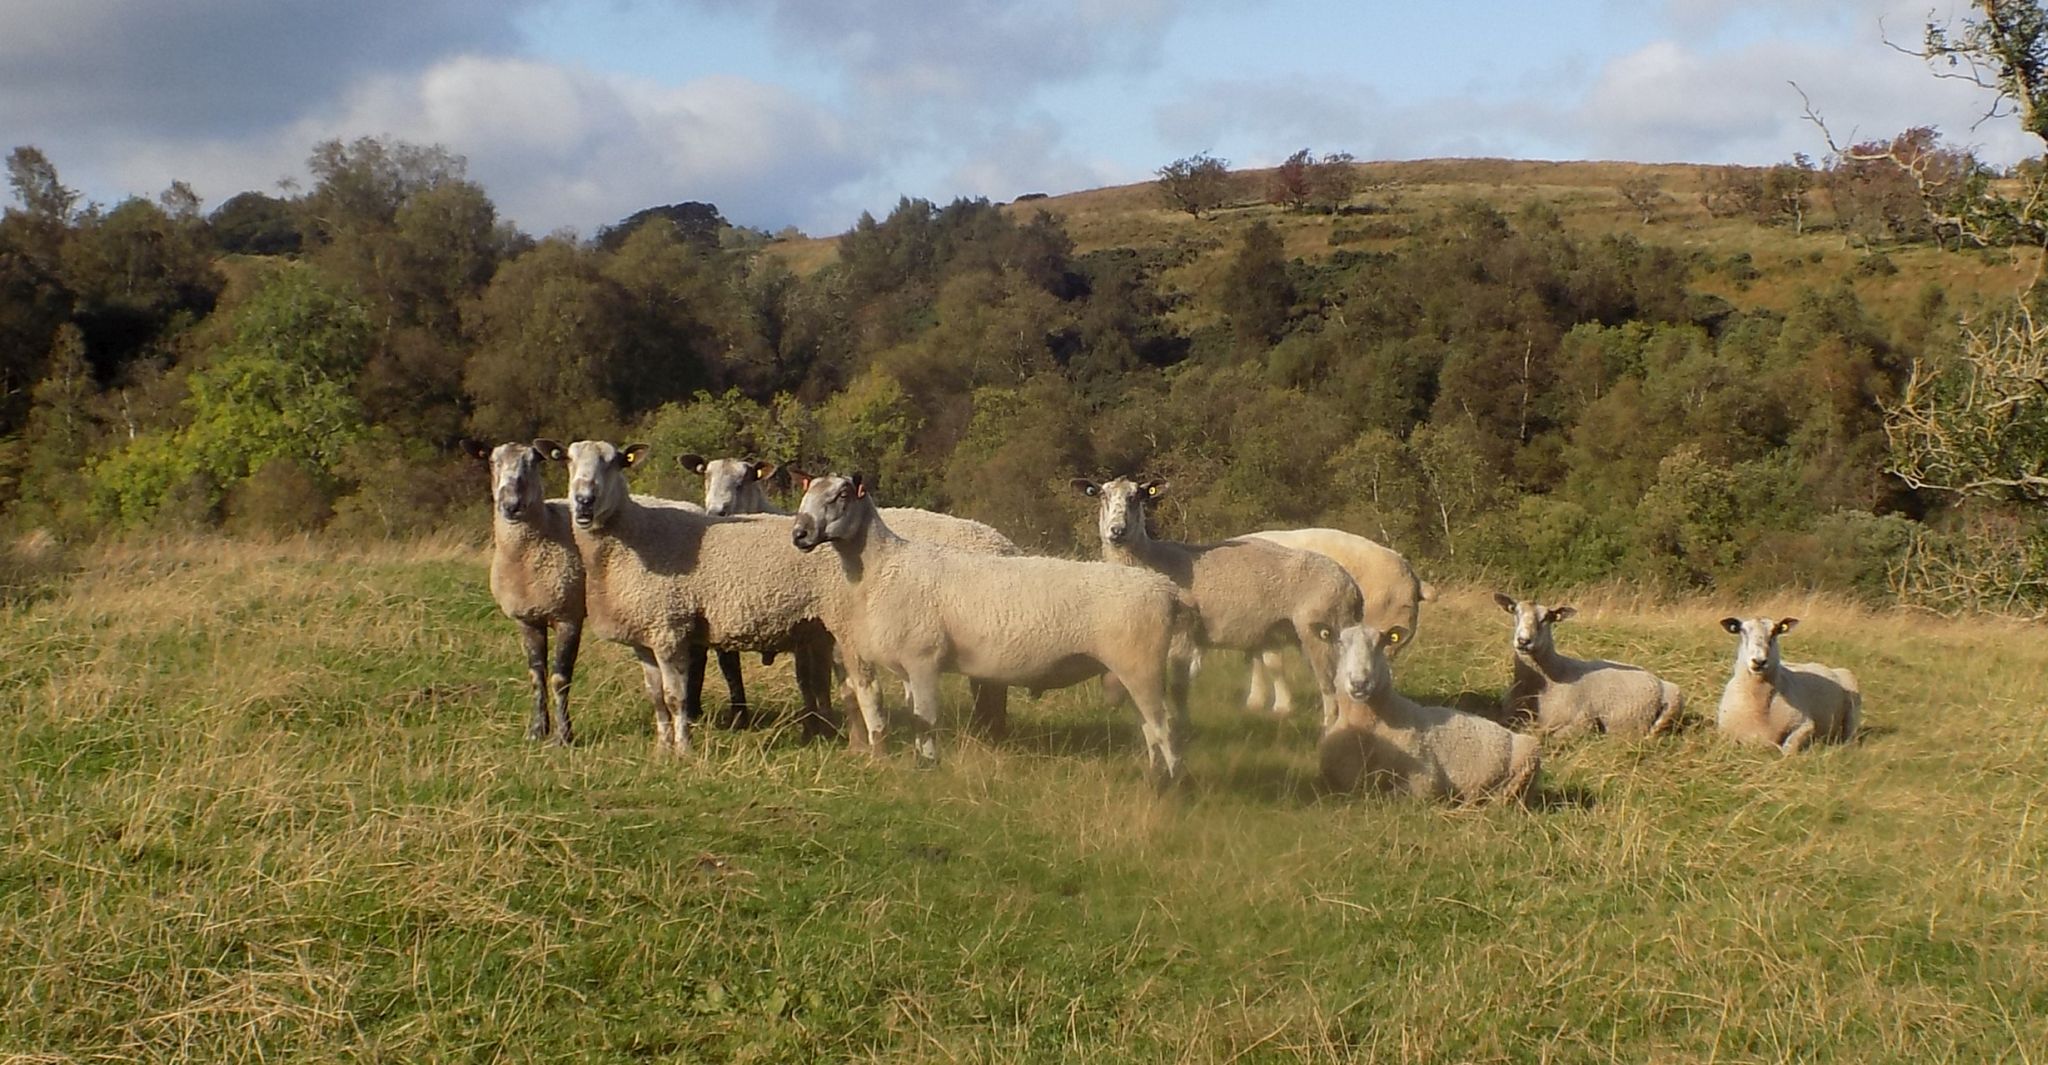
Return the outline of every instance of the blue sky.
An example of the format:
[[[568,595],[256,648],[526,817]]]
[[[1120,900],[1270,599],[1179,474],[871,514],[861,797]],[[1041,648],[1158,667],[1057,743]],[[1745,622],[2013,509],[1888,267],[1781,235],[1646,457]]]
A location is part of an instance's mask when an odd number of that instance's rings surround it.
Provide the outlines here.
[[[1377,160],[1453,156],[1764,163],[1827,150],[1788,81],[1804,88],[1839,138],[1884,136],[1925,123],[2003,163],[2035,150],[2008,120],[1975,124],[1990,99],[1886,45],[1917,43],[1924,19],[1968,9],[1942,0],[1671,0],[1432,4],[1314,0],[358,0],[0,0],[0,136],[44,149],[66,182],[104,203],[187,180],[213,205],[240,191],[304,178],[304,159],[320,139],[371,135],[444,145],[465,156],[504,214],[529,231],[592,230],[645,206],[688,199],[712,201],[737,223],[826,234],[844,229],[865,209],[883,215],[901,196],[1006,198],[1142,180],[1168,160],[1205,150],[1244,167],[1269,165],[1301,147]]]

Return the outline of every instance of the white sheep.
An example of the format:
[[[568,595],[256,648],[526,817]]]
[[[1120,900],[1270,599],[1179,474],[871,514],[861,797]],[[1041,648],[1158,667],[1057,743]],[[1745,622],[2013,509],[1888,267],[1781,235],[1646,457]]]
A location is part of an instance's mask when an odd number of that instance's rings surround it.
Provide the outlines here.
[[[1362,642],[1364,602],[1358,585],[1336,562],[1320,554],[1292,549],[1263,540],[1237,539],[1202,545],[1152,539],[1146,526],[1146,509],[1166,493],[1168,482],[1119,478],[1103,483],[1077,478],[1070,483],[1098,503],[1098,526],[1104,561],[1162,572],[1190,595],[1200,616],[1199,645],[1257,652],[1300,646],[1322,693],[1325,726],[1336,722],[1338,694],[1364,685],[1370,652]]]
[[[1373,661],[1365,699],[1344,702],[1341,721],[1325,731],[1318,748],[1322,777],[1330,788],[1347,793],[1365,787],[1385,793],[1467,802],[1496,797],[1525,803],[1536,793],[1541,763],[1540,743],[1535,736],[1516,733],[1484,718],[1445,707],[1420,705],[1394,690],[1388,658],[1391,648],[1403,643],[1405,634],[1398,627],[1383,633],[1368,629]]]
[[[1540,731],[1567,735],[1591,729],[1615,735],[1637,737],[1660,734],[1679,722],[1684,702],[1682,690],[1641,667],[1602,660],[1580,660],[1563,655],[1555,649],[1553,625],[1576,614],[1571,606],[1552,607],[1495,593],[1495,602],[1515,619],[1512,637],[1514,668],[1512,684],[1503,697],[1503,710],[1510,718],[1527,718]]]
[[[1780,658],[1779,637],[1798,624],[1798,618],[1725,618],[1720,621],[1722,628],[1740,638],[1730,680],[1724,688],[1717,714],[1718,729],[1738,742],[1774,745],[1786,754],[1797,753],[1815,740],[1847,743],[1853,739],[1861,722],[1861,694],[1857,679],[1849,670],[1812,663],[1786,664]]]
[[[1399,553],[1365,537],[1339,529],[1305,528],[1286,530],[1266,530],[1246,535],[1298,550],[1312,551],[1332,558],[1355,580],[1365,601],[1364,622],[1384,633],[1400,627],[1409,634],[1407,642],[1388,647],[1389,659],[1396,659],[1418,631],[1419,603],[1435,600],[1435,588],[1420,579],[1407,559]],[[1267,651],[1251,657],[1251,669],[1245,705],[1248,712],[1284,715],[1292,713],[1292,698],[1283,676],[1280,652]]]
[[[875,508],[868,482],[858,474],[808,478],[791,537],[804,552],[830,544],[847,593],[827,605],[826,623],[845,649],[859,703],[878,746],[886,728],[871,668],[885,668],[907,679],[917,731],[916,746],[921,763],[935,762],[940,674],[953,671],[974,680],[1039,690],[1069,686],[1108,671],[1124,684],[1141,714],[1150,767],[1163,783],[1181,775],[1180,693],[1172,682],[1193,617],[1172,581],[1138,568],[1033,556],[985,556],[903,539],[892,531]]]
[[[789,515],[771,501],[763,486],[778,470],[777,465],[750,458],[707,458],[693,453],[679,457],[680,466],[704,478],[704,507],[707,513],[722,516],[744,514]],[[882,507],[881,514],[891,529],[907,539],[933,543],[981,554],[1014,555],[1023,553],[1007,536],[984,523],[918,508]],[[1007,688],[972,682],[973,712],[969,722],[975,732],[993,739],[1007,734]],[[870,745],[863,716],[855,713],[846,721],[849,744],[858,750]],[[718,660],[729,687],[739,682],[741,665],[736,653],[719,651]]]
[[[489,583],[492,595],[502,612],[519,624],[530,676],[533,705],[528,737],[565,745],[573,742],[569,697],[585,617],[583,568],[574,542],[567,502],[545,499],[541,471],[546,456],[528,443],[503,443],[494,448],[466,437],[459,445],[467,453],[487,464],[491,478],[493,505],[493,547]],[[554,635],[554,655],[549,659],[550,628]],[[552,691],[554,717],[549,718]]]
[[[656,706],[657,745],[687,752],[690,746],[688,726],[700,698],[704,648],[740,651],[795,651],[805,731],[818,732],[828,721],[831,641],[820,620],[819,595],[836,587],[837,575],[790,547],[787,522],[765,517],[716,518],[697,509],[630,494],[624,473],[644,457],[645,444],[621,449],[602,441],[579,441],[564,449],[550,441],[535,441],[542,453],[562,456],[570,467],[569,510],[585,575],[586,625],[599,636],[634,647]]]

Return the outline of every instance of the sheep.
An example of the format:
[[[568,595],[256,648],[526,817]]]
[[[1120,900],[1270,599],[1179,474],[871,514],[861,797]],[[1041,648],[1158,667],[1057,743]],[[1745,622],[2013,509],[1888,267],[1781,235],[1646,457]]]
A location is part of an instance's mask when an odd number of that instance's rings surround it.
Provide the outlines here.
[[[704,478],[704,509],[713,515],[756,514],[788,515],[787,511],[774,505],[762,485],[781,468],[752,458],[707,458],[694,453],[681,456],[678,464]],[[891,528],[906,539],[929,542],[977,553],[1001,555],[1022,554],[1021,549],[1000,532],[980,522],[917,508],[889,507],[880,511]],[[995,739],[1007,733],[1007,688],[972,683],[974,711],[970,720],[974,732]],[[863,717],[854,714],[847,722],[850,746],[863,749],[869,743]],[[733,652],[719,652],[718,659],[730,685],[737,683],[741,665]]]
[[[1502,711],[1511,719],[1531,720],[1539,731],[1568,735],[1595,728],[1609,734],[1638,737],[1658,735],[1677,723],[1684,707],[1683,693],[1676,686],[1639,667],[1602,660],[1581,660],[1561,655],[1554,647],[1553,625],[1576,614],[1570,606],[1550,607],[1496,593],[1495,602],[1515,619],[1512,635],[1514,677],[1502,700]]]
[[[1191,595],[1200,616],[1199,645],[1259,652],[1279,649],[1291,643],[1301,647],[1322,694],[1325,726],[1336,723],[1339,691],[1363,686],[1370,652],[1362,641],[1364,602],[1358,584],[1331,558],[1261,540],[1235,539],[1204,546],[1150,538],[1144,510],[1163,496],[1169,486],[1166,481],[1119,478],[1103,483],[1077,477],[1070,484],[1085,495],[1098,500],[1098,527],[1105,561],[1159,571]]]
[[[574,742],[568,701],[585,617],[583,567],[573,539],[567,502],[545,499],[541,469],[547,457],[527,443],[504,443],[494,447],[466,438],[459,443],[462,450],[489,466],[493,500],[493,547],[489,583],[492,595],[502,612],[519,624],[531,681],[533,708],[528,737],[564,745]],[[549,658],[549,628],[554,630],[554,656]],[[554,717],[550,718],[551,691]]]
[[[1787,755],[1799,752],[1815,740],[1847,743],[1855,737],[1861,720],[1861,695],[1858,681],[1851,671],[1812,663],[1786,664],[1780,658],[1779,637],[1797,625],[1798,618],[1724,618],[1719,623],[1724,630],[1740,637],[1731,677],[1723,691],[1716,718],[1719,730],[1737,742],[1773,745]]]
[[[918,762],[935,765],[939,675],[951,671],[975,680],[1039,690],[1069,686],[1107,671],[1123,682],[1141,714],[1150,770],[1163,785],[1182,776],[1179,691],[1172,681],[1193,625],[1192,611],[1172,582],[1153,572],[1101,563],[1032,556],[986,556],[904,539],[891,530],[875,506],[870,482],[858,473],[807,478],[790,538],[805,553],[829,544],[842,574],[844,594],[828,600],[826,623],[845,648],[858,702],[878,747],[885,730],[871,669],[881,667],[904,676],[910,687]]]
[[[1495,797],[1526,803],[1535,795],[1541,766],[1540,741],[1534,736],[1516,733],[1486,718],[1445,707],[1420,705],[1393,689],[1389,659],[1392,649],[1405,643],[1407,634],[1399,626],[1386,631],[1367,628],[1372,663],[1366,698],[1344,703],[1341,722],[1326,730],[1317,747],[1324,784],[1337,791],[1351,792],[1363,785],[1384,793],[1404,793],[1420,798],[1469,802]]]
[[[688,725],[701,695],[704,647],[728,650],[795,651],[806,732],[816,732],[829,717],[830,637],[819,620],[819,590],[835,587],[836,576],[789,548],[787,522],[765,517],[715,517],[698,510],[629,494],[624,472],[642,461],[647,449],[640,443],[621,449],[607,442],[584,440],[564,448],[550,441],[535,441],[541,453],[562,458],[570,469],[569,506],[575,541],[585,574],[586,624],[601,637],[631,646],[641,661],[649,693],[655,700],[657,747],[686,753],[690,748]]]
[[[1388,647],[1389,658],[1396,658],[1413,640],[1419,621],[1419,603],[1435,600],[1435,588],[1420,579],[1404,556],[1370,539],[1342,530],[1326,527],[1252,532],[1246,537],[1270,541],[1292,549],[1313,551],[1331,557],[1355,580],[1365,600],[1365,622],[1383,633],[1400,626],[1409,634],[1408,641]],[[1281,671],[1281,655],[1274,650],[1251,656],[1251,671],[1245,705],[1247,712],[1285,715],[1292,712],[1292,698]]]

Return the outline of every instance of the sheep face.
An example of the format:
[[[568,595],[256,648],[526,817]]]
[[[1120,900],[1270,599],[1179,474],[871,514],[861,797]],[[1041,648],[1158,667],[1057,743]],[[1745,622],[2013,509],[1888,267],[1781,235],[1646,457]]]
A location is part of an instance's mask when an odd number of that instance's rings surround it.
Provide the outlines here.
[[[1549,607],[1532,600],[1517,600],[1496,592],[1495,601],[1506,612],[1514,617],[1512,644],[1515,655],[1531,659],[1555,653],[1552,625],[1573,616],[1575,609],[1569,606]]]
[[[1754,675],[1763,676],[1775,670],[1780,661],[1779,637],[1797,625],[1798,618],[1775,619],[1768,617],[1741,618],[1729,617],[1720,621],[1724,630],[1739,637],[1734,667],[1736,674],[1746,670]]]
[[[1124,545],[1147,538],[1145,507],[1154,502],[1167,490],[1168,482],[1155,479],[1137,482],[1127,478],[1120,478],[1104,483],[1077,478],[1070,483],[1088,497],[1098,499],[1098,531],[1103,543],[1111,545]]]
[[[695,455],[685,455],[682,459],[683,466],[705,477],[703,507],[708,514],[722,517],[742,513],[742,501],[747,489],[774,473],[775,465],[748,459],[723,458],[707,460]]]
[[[503,443],[489,452],[488,462],[492,480],[493,499],[497,512],[508,521],[526,520],[539,512],[544,503],[545,493],[541,473],[546,457],[534,446],[522,443]]]
[[[810,551],[826,542],[858,540],[873,510],[868,494],[868,486],[860,473],[848,476],[826,475],[808,479],[792,526],[792,542],[799,550]]]
[[[1359,652],[1364,661],[1364,671],[1361,683],[1347,687],[1347,694],[1357,702],[1372,704],[1392,690],[1390,653],[1393,648],[1405,645],[1409,631],[1399,625],[1382,632],[1369,626],[1362,625],[1346,631],[1345,641],[1355,641]]]
[[[565,450],[569,470],[569,499],[572,519],[577,527],[588,529],[602,526],[628,497],[630,493],[624,471],[640,463],[647,451],[647,445],[637,444],[621,449],[605,441],[582,440],[572,444]]]

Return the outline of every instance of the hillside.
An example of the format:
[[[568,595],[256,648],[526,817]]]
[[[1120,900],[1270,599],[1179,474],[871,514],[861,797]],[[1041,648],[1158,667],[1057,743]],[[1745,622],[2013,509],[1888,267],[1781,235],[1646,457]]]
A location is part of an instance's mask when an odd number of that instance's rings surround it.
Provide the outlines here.
[[[1835,229],[1821,208],[1805,234],[1740,218],[1714,218],[1698,198],[1720,167],[1683,163],[1559,162],[1498,159],[1435,159],[1356,164],[1360,187],[1341,214],[1301,213],[1265,204],[1254,194],[1240,195],[1233,206],[1199,219],[1165,207],[1153,182],[1058,194],[1007,204],[1004,210],[1021,222],[1042,209],[1058,217],[1082,254],[1112,248],[1194,250],[1194,260],[1168,273],[1169,284],[1182,293],[1195,293],[1214,283],[1228,252],[1252,223],[1265,220],[1284,232],[1287,255],[1319,263],[1340,250],[1391,251],[1431,216],[1461,201],[1480,201],[1510,215],[1537,204],[1556,212],[1570,232],[1585,236],[1619,234],[1679,250],[1694,267],[1693,288],[1727,299],[1737,309],[1787,311],[1801,291],[1846,283],[1866,306],[1903,317],[1926,284],[1937,281],[1963,306],[2015,293],[2032,281],[2041,253],[2031,248],[1952,254],[1930,244],[1881,248],[1883,262]],[[836,260],[839,237],[775,244],[769,252],[805,274]],[[1668,197],[1647,225],[1620,192],[1623,183],[1654,178]],[[1239,171],[1247,189],[1263,188],[1271,170]]]
[[[1095,685],[1013,702],[1017,736],[993,748],[947,734],[948,762],[929,773],[768,732],[706,732],[700,755],[654,758],[637,669],[619,648],[588,642],[576,689],[577,749],[536,749],[522,738],[526,697],[515,632],[490,604],[481,549],[453,541],[369,548],[202,538],[110,544],[75,557],[68,576],[0,609],[0,763],[0,1056],[10,1060],[1164,1061],[2019,1060],[2048,1041],[2048,851],[2038,824],[2048,727],[2040,711],[2048,651],[2035,628],[1994,620],[1946,621],[1798,595],[1740,605],[1803,615],[1791,652],[1851,667],[1863,677],[1869,728],[1861,743],[1791,759],[1729,748],[1700,727],[1661,741],[1553,745],[1537,809],[1450,809],[1324,796],[1314,781],[1313,721],[1245,718],[1236,656],[1214,655],[1196,689],[1192,787],[1158,798],[1143,787],[1134,714],[1100,707]],[[1731,648],[1713,620],[1735,603],[1660,605],[1614,597],[1584,601],[1561,646],[1649,663],[1685,687],[1694,719],[1710,713]],[[1491,697],[1507,679],[1507,623],[1479,588],[1447,588],[1398,672],[1416,695]],[[789,711],[787,665],[753,671],[762,706]]]

